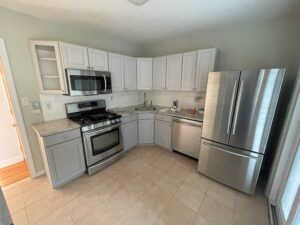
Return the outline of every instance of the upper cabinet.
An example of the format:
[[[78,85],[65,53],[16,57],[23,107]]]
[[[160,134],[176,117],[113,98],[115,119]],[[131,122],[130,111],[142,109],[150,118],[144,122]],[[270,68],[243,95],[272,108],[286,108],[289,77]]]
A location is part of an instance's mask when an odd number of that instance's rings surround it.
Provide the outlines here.
[[[128,91],[136,90],[137,88],[137,62],[136,58],[127,56],[124,56],[123,59],[124,76],[125,84],[125,90]]]
[[[197,62],[196,77],[195,86],[196,84],[195,89],[198,91],[205,92],[207,87],[208,75],[208,73],[214,71],[215,67],[216,53],[216,49],[214,48],[212,49],[200,50],[198,51]]]
[[[159,57],[153,58],[153,90],[165,90],[166,88],[166,68],[167,60],[166,56],[161,56],[163,57]]]
[[[182,75],[181,90],[184,91],[194,91],[196,90],[195,85],[196,72],[197,58],[197,51],[193,51],[191,52],[183,53],[183,58]]]
[[[112,82],[112,90],[115,91],[123,91],[124,89],[124,85],[123,66],[123,56],[118,54],[110,53],[109,54],[109,71],[111,72]]]
[[[100,71],[108,71],[108,60],[107,53],[108,52],[95,49],[88,48],[88,53],[89,63],[90,69]]]
[[[107,52],[95,49],[84,47],[77,45],[66,43],[60,43],[61,49],[62,50],[63,62],[64,68],[81,69],[86,69],[102,71],[108,71],[108,63]]]
[[[30,41],[33,61],[39,87],[40,93],[55,94],[65,94],[67,90],[66,88],[63,68],[61,62],[61,56],[58,42],[44,41]]]
[[[137,58],[137,76],[138,90],[151,90],[152,88],[152,58]]]
[[[57,94],[68,94],[67,84],[65,77],[65,69],[77,69],[103,71],[110,71],[112,75],[112,91],[154,90],[185,91],[196,91],[205,92],[207,87],[208,73],[214,71],[216,55],[216,49],[214,48],[171,55],[152,58],[138,58],[112,53],[108,53],[104,51],[58,41],[30,41],[34,65],[40,90],[40,93]]]
[[[80,69],[90,69],[90,67],[88,57],[88,48],[72,44],[65,43],[61,43],[61,45],[60,45],[62,50],[63,62],[65,68]]]
[[[176,91],[181,89],[181,81],[182,63],[182,54],[174,54],[176,55],[171,55],[167,56],[167,61],[166,80],[166,90]]]

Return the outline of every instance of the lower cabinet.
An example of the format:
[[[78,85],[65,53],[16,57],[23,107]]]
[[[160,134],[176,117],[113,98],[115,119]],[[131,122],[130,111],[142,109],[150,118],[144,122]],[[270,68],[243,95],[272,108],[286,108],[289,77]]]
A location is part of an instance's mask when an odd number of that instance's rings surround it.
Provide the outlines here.
[[[76,177],[82,174],[85,170],[85,164],[84,160],[82,140],[81,137],[73,140],[67,141],[47,148],[46,151],[49,166],[54,187],[62,185]]]
[[[155,144],[156,144],[165,148],[170,149],[171,149],[171,124],[169,123],[157,120],[155,122]]]
[[[139,119],[139,123],[138,127],[139,131],[139,144],[153,144],[154,142],[154,120],[152,119]]]
[[[124,149],[125,151],[130,149],[137,145],[138,143],[138,127],[137,120],[124,124],[121,125],[121,128],[123,140]]]
[[[41,152],[44,164],[45,171],[50,182],[53,188],[59,187],[75,179],[80,176],[84,173],[86,169],[82,139],[80,129],[76,129],[68,131],[41,137],[37,132],[40,145]]]

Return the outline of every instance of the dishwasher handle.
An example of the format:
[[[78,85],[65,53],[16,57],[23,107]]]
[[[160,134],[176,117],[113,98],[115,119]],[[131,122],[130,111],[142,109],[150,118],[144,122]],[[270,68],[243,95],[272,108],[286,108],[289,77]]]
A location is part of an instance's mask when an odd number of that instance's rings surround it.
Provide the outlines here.
[[[172,118],[172,123],[185,124],[187,124],[191,126],[202,127],[203,123],[202,122],[186,119],[176,118]]]

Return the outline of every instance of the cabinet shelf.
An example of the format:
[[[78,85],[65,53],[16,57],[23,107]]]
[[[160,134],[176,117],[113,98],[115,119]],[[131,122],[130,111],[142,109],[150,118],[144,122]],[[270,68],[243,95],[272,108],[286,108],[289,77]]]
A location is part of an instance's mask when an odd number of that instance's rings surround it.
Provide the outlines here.
[[[42,75],[42,78],[49,78],[54,79],[58,79],[61,78],[57,75]]]
[[[48,61],[56,61],[58,59],[54,58],[47,58],[43,57],[38,59],[41,59],[39,60]]]

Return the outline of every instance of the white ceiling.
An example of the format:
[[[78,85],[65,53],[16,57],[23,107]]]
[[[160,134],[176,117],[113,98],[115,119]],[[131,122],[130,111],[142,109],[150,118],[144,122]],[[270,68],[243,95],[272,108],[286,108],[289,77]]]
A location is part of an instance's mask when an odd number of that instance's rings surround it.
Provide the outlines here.
[[[114,35],[128,41],[133,41],[137,44],[144,44],[149,42],[156,41],[176,35],[181,35],[196,30],[206,29],[239,22],[267,20],[284,15],[289,13],[298,0],[149,0],[145,5],[139,6],[134,5],[127,0],[43,0],[0,0],[0,6],[4,7],[50,21],[59,23],[102,32],[106,32],[110,35]]]

